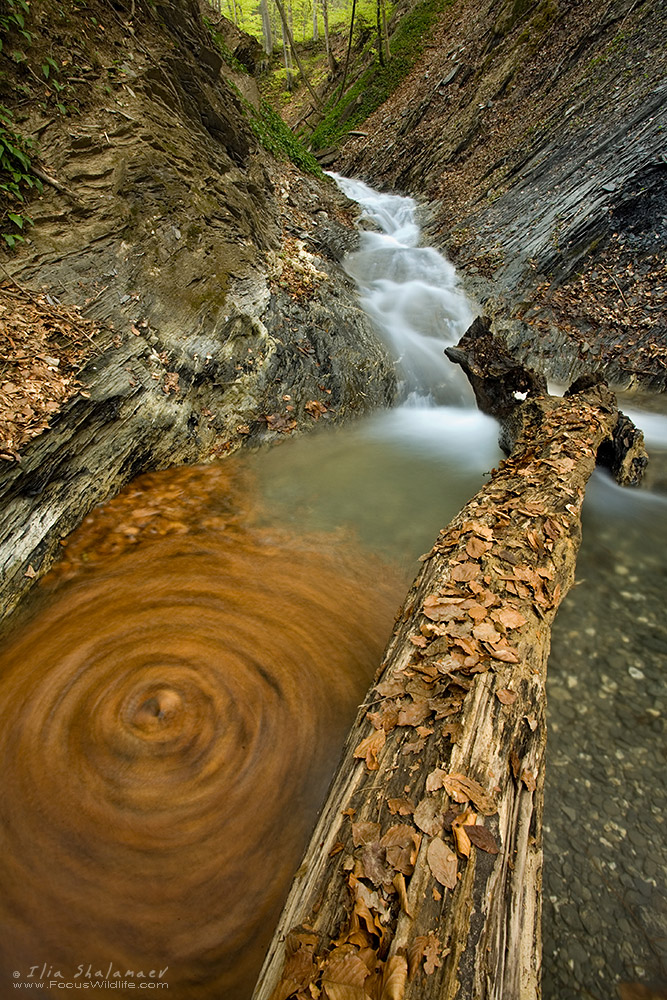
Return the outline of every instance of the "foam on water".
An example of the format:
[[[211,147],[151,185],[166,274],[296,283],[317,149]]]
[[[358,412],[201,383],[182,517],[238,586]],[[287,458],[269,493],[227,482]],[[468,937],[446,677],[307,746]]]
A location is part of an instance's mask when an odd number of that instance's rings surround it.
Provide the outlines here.
[[[362,182],[331,174],[346,195],[360,204],[364,217],[380,227],[381,231],[361,233],[360,249],[346,258],[345,267],[357,284],[363,306],[398,362],[403,398],[418,392],[428,404],[473,406],[473,397],[462,371],[445,357],[444,348],[457,342],[474,318],[471,306],[459,284],[454,266],[433,248],[419,247],[419,228],[416,218],[416,204],[412,198],[375,192]]]

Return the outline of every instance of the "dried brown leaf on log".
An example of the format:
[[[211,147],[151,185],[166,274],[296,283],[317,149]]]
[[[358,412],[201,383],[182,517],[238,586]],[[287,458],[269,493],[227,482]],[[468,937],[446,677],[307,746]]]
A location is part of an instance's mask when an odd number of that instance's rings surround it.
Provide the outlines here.
[[[488,643],[485,648],[491,657],[502,662],[513,663],[518,663],[520,658],[516,650],[505,644],[497,643],[493,645]]]
[[[405,824],[396,824],[388,829],[381,839],[380,844],[386,851],[387,863],[396,870],[408,876],[412,874],[421,842],[421,835],[412,827]]]
[[[356,944],[360,947],[370,946],[383,948],[388,938],[389,931],[382,921],[381,916],[386,910],[386,905],[381,899],[378,893],[368,887],[351,873],[348,878],[348,884],[353,896],[353,907],[348,926],[341,937],[344,943]]]
[[[415,699],[400,709],[398,716],[398,726],[418,726],[430,715],[432,710],[429,705],[429,702],[425,699]]]
[[[472,536],[466,544],[466,551],[469,556],[474,559],[479,559],[490,550],[492,546],[491,542],[483,540],[476,536]]]
[[[449,954],[450,949],[446,948],[441,951],[441,944],[436,934],[432,930],[426,935],[419,935],[411,942],[408,953],[409,976],[411,980],[417,972],[422,962],[426,975],[432,975],[437,967],[442,965],[441,958]]]
[[[386,732],[390,732],[398,724],[399,710],[396,703],[391,702],[383,706],[381,711],[373,713],[367,712],[367,717],[371,722],[375,729],[382,729]]]
[[[443,787],[447,774],[442,768],[436,768],[427,776],[425,788],[427,792],[435,791]]]
[[[372,843],[379,840],[381,832],[381,824],[376,822],[362,821],[357,822],[352,822],[352,834],[354,846],[357,847],[366,844]]]
[[[499,624],[508,629],[514,629],[519,628],[527,623],[527,619],[517,610],[506,604],[504,607],[490,612],[490,617]]]
[[[394,955],[389,958],[385,967],[383,975],[383,982],[380,1000],[403,1000],[407,980],[408,970],[407,959],[402,955]]]
[[[469,605],[465,609],[469,617],[473,618],[477,622],[481,621],[489,615],[489,609],[482,604],[475,602],[465,603]]]
[[[349,944],[342,944],[333,949],[327,959],[322,972],[322,983],[329,989],[329,984],[343,985],[361,990],[362,998],[364,983],[370,973],[366,965],[359,956],[357,949]]]
[[[425,616],[434,622],[442,622],[464,617],[462,613],[461,606],[463,602],[462,598],[437,595],[433,594],[424,599],[423,612]]]
[[[491,623],[483,622],[473,628],[473,634],[477,639],[493,644],[498,643],[501,638],[500,634]]]
[[[369,736],[362,740],[355,750],[353,756],[356,758],[365,760],[368,770],[379,770],[378,755],[383,748],[386,742],[386,734],[383,729],[379,729]]]
[[[393,880],[393,884],[397,892],[400,904],[402,910],[407,916],[412,917],[408,900],[405,878],[404,874],[400,872],[396,872]]]
[[[427,856],[429,867],[435,879],[446,888],[455,889],[457,882],[457,869],[458,863],[456,854],[448,847],[440,837],[434,837],[428,845]]]
[[[507,689],[499,689],[495,692],[497,699],[504,705],[512,705],[517,699],[517,693]]]
[[[465,562],[467,563],[458,564],[454,567],[451,573],[452,579],[459,582],[468,582],[476,579],[480,573],[480,568],[478,564],[474,562]]]
[[[270,1000],[286,1000],[298,990],[306,987],[314,977],[316,970],[314,958],[314,953],[318,943],[318,935],[309,932],[296,929],[289,932],[285,941],[285,953],[286,959],[282,977],[272,995]]]
[[[536,777],[533,772],[525,768],[521,773],[521,780],[529,791],[534,791],[536,788]]]
[[[315,400],[311,400],[306,403],[304,408],[316,421],[327,412],[327,407],[322,402]]]
[[[469,808],[458,815],[452,820],[451,829],[454,838],[456,849],[459,855],[468,858],[470,855],[471,844],[470,839],[466,831],[466,825],[475,824],[477,817],[473,810]]]
[[[424,797],[417,806],[413,815],[413,819],[417,827],[429,836],[434,836],[442,831],[442,811],[436,799],[429,797]]]
[[[487,816],[494,814],[497,810],[496,804],[492,798],[477,781],[459,773],[445,774],[443,781],[443,786],[449,795],[457,802],[461,803],[472,801],[480,813]]]
[[[388,861],[386,849],[378,841],[363,845],[354,873],[367,879],[377,888],[391,883],[393,876],[393,868]]]
[[[392,815],[409,815],[414,813],[415,808],[413,802],[406,798],[391,798],[387,800],[387,805]]]
[[[482,538],[488,540],[492,540],[494,536],[494,531],[490,526],[478,520],[474,520],[463,523],[462,531],[466,532],[470,531]]]
[[[498,854],[499,850],[497,843],[493,834],[487,827],[479,825],[466,825],[464,829],[473,845],[490,854]]]
[[[394,677],[379,683],[374,687],[380,696],[388,698],[392,698],[404,693],[405,689],[405,677]]]

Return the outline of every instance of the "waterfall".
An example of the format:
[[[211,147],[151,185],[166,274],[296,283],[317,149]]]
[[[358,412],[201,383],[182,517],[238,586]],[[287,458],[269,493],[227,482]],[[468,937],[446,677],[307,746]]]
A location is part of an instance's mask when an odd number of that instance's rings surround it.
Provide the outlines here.
[[[357,283],[362,304],[387,346],[396,358],[400,376],[400,398],[414,405],[474,406],[471,390],[462,371],[445,357],[444,348],[457,342],[474,318],[470,303],[459,284],[454,266],[433,248],[419,246],[420,231],[416,218],[416,203],[412,198],[375,192],[363,182],[342,177],[332,173],[332,177],[344,193],[362,207],[364,218],[379,227],[380,231],[362,231],[360,249],[346,258],[345,270]]]

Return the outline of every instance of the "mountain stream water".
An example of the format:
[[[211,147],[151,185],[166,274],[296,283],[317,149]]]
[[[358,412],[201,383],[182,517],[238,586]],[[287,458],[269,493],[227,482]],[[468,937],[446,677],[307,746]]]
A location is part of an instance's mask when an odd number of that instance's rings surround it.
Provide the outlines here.
[[[381,654],[395,609],[417,568],[416,560],[499,460],[496,424],[476,411],[464,376],[442,355],[445,344],[455,343],[474,315],[450,264],[432,249],[420,247],[414,202],[337,178],[381,231],[363,233],[361,248],[346,261],[366,308],[397,358],[402,403],[337,430],[322,420],[315,433],[212,466],[145,475],[89,518],[66,546],[65,559],[0,649],[2,712],[0,755],[7,780],[3,800],[2,983],[45,963],[71,978],[80,966],[106,971],[163,969],[173,998],[247,1000],[284,893],[305,843],[345,734]],[[620,980],[663,983],[666,977],[664,710],[667,420],[660,412],[633,414],[646,431],[653,462],[649,489],[623,491],[596,473],[587,497],[577,583],[557,618],[549,667],[549,730],[545,818],[544,999],[548,1000],[611,999]]]

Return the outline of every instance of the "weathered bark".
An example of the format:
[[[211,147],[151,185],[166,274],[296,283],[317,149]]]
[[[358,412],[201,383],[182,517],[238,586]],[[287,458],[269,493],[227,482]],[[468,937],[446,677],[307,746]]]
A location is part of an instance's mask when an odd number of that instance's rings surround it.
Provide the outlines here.
[[[614,395],[601,383],[561,399],[548,396],[539,378],[509,363],[483,323],[473,327],[454,352],[492,408],[498,407],[512,451],[489,481],[440,534],[404,604],[374,686],[359,713],[306,856],[293,885],[253,999],[283,1000],[321,995],[333,1000],[454,1000],[534,1000],[540,995],[541,831],[545,740],[545,678],[551,626],[560,602],[573,582],[584,491],[602,442],[611,440],[618,418]]]

